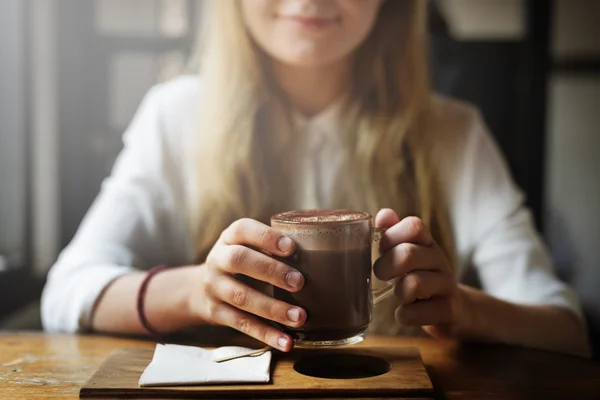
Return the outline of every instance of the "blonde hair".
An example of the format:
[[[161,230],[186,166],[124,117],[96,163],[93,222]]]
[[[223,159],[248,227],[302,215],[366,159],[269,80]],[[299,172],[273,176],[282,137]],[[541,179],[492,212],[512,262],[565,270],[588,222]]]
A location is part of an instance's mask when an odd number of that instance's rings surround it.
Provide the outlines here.
[[[384,2],[374,27],[368,38],[356,51],[344,111],[343,146],[347,156],[348,185],[329,206],[363,210],[375,214],[382,206],[397,210],[399,216],[419,215],[452,260],[454,251],[445,204],[433,165],[435,153],[431,130],[426,127],[432,107],[426,52],[426,2],[421,0],[395,0]],[[264,55],[247,34],[237,1],[212,1],[207,9],[200,55],[200,73],[203,83],[203,101],[200,119],[199,151],[195,158],[199,175],[193,222],[198,241],[198,257],[204,257],[223,229],[237,218],[246,217],[267,221],[270,214],[289,208],[289,169],[294,139],[289,130],[275,130],[269,123],[268,113],[275,107],[286,107],[264,65]]]

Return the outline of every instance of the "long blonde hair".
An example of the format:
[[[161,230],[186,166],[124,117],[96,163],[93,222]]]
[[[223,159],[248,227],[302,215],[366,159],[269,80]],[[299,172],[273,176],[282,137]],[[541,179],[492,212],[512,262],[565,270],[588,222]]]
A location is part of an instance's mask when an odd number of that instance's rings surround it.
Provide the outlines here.
[[[430,228],[434,236],[452,259],[454,252],[446,208],[432,161],[435,156],[431,130],[426,128],[427,118],[432,110],[426,52],[426,2],[421,0],[395,0],[384,2],[374,27],[368,38],[357,50],[349,84],[349,91],[343,113],[342,143],[347,156],[348,188],[339,193],[330,206],[364,210],[374,214],[381,207],[392,207],[400,216],[419,215]],[[206,10],[200,50],[200,74],[202,81],[202,106],[199,117],[198,150],[194,157],[198,181],[192,207],[191,225],[197,241],[197,256],[202,260],[227,224],[242,216],[267,221],[270,214],[289,208],[291,157],[294,139],[289,130],[275,130],[269,123],[269,113],[275,107],[286,107],[265,67],[264,54],[252,40],[245,29],[238,1],[211,1]]]

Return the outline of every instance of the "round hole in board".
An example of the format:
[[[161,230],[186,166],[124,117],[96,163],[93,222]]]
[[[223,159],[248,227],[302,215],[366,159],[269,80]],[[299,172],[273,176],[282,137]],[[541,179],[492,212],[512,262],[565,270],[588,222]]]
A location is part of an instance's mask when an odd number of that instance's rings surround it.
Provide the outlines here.
[[[354,354],[331,354],[325,355],[309,356],[294,363],[294,370],[301,374],[313,377],[332,379],[350,379],[367,378],[382,375],[390,371],[391,367],[389,363],[381,358],[370,356]]]

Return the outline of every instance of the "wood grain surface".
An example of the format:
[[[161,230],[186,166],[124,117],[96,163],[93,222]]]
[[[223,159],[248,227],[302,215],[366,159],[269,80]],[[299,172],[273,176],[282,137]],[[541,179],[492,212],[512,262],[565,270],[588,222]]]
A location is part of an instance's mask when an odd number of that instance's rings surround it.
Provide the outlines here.
[[[152,359],[153,353],[152,349],[120,349],[114,352],[79,392],[81,397],[118,397],[155,396],[167,398],[207,398],[264,397],[275,398],[301,396],[333,396],[337,397],[378,396],[387,396],[432,397],[433,387],[423,365],[418,348],[414,347],[348,347],[341,349],[297,349],[289,354],[276,354],[272,366],[272,381],[268,384],[244,384],[160,387],[139,387],[138,382],[143,371]],[[381,375],[365,377],[357,379],[335,379],[307,376],[296,371],[295,366],[298,361],[303,362],[318,368],[320,360],[312,361],[317,357],[335,357],[342,362],[353,360],[349,356],[359,356],[363,365],[369,364],[363,360],[386,360],[381,364],[385,369]],[[335,371],[322,371],[326,373],[335,373]]]
[[[380,337],[369,337],[359,346],[418,346],[434,387],[436,399],[462,400],[471,399],[595,399],[600,398],[600,365],[588,360],[546,352],[500,345],[481,345],[463,344],[426,338]],[[0,334],[0,399],[37,400],[78,398],[79,390],[114,350],[121,348],[154,348],[154,342],[144,340],[88,335],[56,335],[23,332]],[[259,345],[254,341],[235,335],[205,335],[203,340],[187,340],[180,343],[207,346],[239,345],[251,347]]]

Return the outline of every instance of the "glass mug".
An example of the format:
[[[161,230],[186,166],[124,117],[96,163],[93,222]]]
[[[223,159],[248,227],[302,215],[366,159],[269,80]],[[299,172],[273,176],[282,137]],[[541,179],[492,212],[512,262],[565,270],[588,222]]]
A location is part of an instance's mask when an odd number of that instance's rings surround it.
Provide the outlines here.
[[[393,282],[375,291],[371,287],[372,264],[375,257],[372,252],[377,245],[384,230],[372,227],[372,217],[368,213],[343,210],[305,210],[280,213],[271,217],[271,225],[295,241],[296,250],[293,256],[282,260],[302,273],[305,279],[305,285],[299,292],[293,293],[274,287],[274,298],[305,308],[307,315],[307,321],[301,328],[284,327],[285,331],[291,335],[299,346],[337,346],[362,342],[366,330],[372,319],[372,307],[393,293]]]

